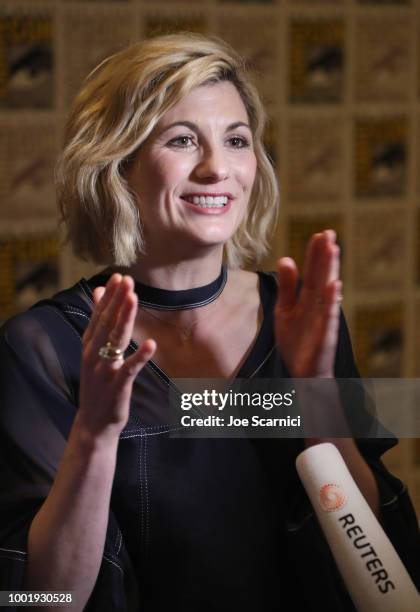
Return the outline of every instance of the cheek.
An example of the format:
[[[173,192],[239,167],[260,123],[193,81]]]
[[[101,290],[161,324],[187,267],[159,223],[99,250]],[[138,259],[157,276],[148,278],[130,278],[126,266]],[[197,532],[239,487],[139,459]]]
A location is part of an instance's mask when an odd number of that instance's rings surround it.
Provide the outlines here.
[[[148,180],[153,186],[155,190],[158,184],[167,189],[171,189],[176,188],[179,182],[186,179],[184,178],[190,174],[190,166],[188,160],[179,156],[162,156],[151,165]]]
[[[248,159],[243,161],[237,168],[237,175],[243,187],[244,191],[251,191],[255,179],[257,168],[257,161],[255,156],[250,156]]]
[[[150,199],[158,195],[159,191],[158,186],[166,185],[170,179],[171,167],[164,159],[150,155],[140,159],[137,168],[134,172],[132,179],[132,184],[140,197]]]
[[[162,164],[156,163],[149,163],[144,169],[143,174],[149,195],[157,191],[156,187],[165,183],[166,181],[166,176],[167,172]]]

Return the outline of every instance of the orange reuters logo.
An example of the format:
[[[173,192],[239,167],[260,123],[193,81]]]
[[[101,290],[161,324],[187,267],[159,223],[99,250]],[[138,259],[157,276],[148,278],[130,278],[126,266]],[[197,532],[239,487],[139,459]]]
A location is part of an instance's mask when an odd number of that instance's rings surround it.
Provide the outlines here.
[[[320,490],[320,502],[323,509],[328,512],[336,511],[344,506],[346,502],[346,497],[343,490],[341,486],[333,483],[329,483],[322,486]]]

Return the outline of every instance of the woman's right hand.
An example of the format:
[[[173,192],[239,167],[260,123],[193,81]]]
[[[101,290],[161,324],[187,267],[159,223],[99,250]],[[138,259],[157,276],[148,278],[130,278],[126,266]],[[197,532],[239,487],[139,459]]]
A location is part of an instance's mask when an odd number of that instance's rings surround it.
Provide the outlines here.
[[[91,319],[82,339],[82,356],[78,419],[79,426],[94,438],[119,436],[128,420],[132,385],[138,373],[152,357],[156,349],[156,342],[151,339],[145,340],[135,353],[125,360],[111,360],[99,356],[99,350],[108,342],[123,351],[127,349],[132,335],[137,309],[137,296],[134,290],[134,283],[132,277],[113,274],[105,287],[97,287],[93,293],[95,305]]]

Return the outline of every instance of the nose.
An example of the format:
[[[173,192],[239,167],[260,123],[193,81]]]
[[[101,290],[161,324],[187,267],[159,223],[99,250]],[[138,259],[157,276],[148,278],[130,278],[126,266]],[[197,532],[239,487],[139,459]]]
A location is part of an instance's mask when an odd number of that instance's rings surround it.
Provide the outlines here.
[[[228,161],[223,151],[216,147],[209,147],[203,151],[195,168],[195,173],[198,179],[214,182],[225,180],[229,175]]]

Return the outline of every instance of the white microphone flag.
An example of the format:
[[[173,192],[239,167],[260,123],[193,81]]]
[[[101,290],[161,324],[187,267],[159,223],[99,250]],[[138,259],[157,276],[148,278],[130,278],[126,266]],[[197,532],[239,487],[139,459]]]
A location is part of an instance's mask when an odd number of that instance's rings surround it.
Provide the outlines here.
[[[415,586],[397,553],[353,479],[338,449],[332,443],[323,443],[308,448],[297,457],[296,464],[298,472],[347,588],[358,612],[420,612],[420,597]]]

